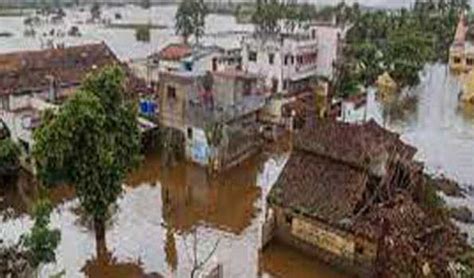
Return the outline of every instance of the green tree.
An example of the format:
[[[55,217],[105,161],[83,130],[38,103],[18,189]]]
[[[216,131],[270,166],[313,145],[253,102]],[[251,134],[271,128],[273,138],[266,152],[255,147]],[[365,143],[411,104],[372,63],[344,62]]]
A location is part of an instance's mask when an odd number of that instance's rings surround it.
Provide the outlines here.
[[[124,100],[124,72],[118,67],[114,66],[106,68],[99,72],[88,76],[79,90],[66,104],[61,107],[56,115],[45,117],[41,126],[34,133],[35,143],[33,153],[36,163],[39,177],[46,184],[53,184],[64,181],[75,186],[76,192],[84,211],[93,218],[97,240],[101,241],[105,239],[105,221],[109,215],[109,207],[115,203],[122,191],[122,182],[129,171],[138,164],[139,160],[140,137],[136,119],[137,115],[137,108]]]
[[[50,216],[53,209],[52,204],[46,199],[39,199],[34,208],[33,212],[34,224],[30,232],[27,234],[22,235],[21,242],[26,249],[29,256],[29,262],[32,267],[36,268],[41,264],[55,262],[56,259],[55,254],[55,250],[57,247],[61,238],[59,230],[55,229],[51,230],[49,227],[50,221]]]
[[[257,0],[257,5],[253,15],[252,16],[252,22],[255,26],[257,34],[265,36],[277,34],[280,30],[280,20],[283,19],[284,10],[281,4],[276,0],[271,0],[263,2],[262,0]]]
[[[182,37],[184,42],[188,44],[189,36],[194,35],[197,43],[204,33],[205,25],[205,19],[208,14],[208,10],[203,0],[186,0],[181,2],[178,8],[175,18],[175,29],[176,33]]]
[[[21,152],[20,147],[9,138],[0,139],[0,176],[12,174],[14,170],[18,169],[20,163],[19,159]]]

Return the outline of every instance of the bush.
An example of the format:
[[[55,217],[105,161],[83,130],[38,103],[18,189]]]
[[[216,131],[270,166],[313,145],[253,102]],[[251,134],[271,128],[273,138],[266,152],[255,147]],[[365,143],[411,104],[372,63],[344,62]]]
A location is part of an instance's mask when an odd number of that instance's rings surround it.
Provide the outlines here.
[[[60,240],[60,234],[59,230],[49,230],[50,219],[50,215],[53,209],[51,204],[48,200],[40,199],[34,209],[34,214],[35,223],[29,234],[23,235],[22,240],[23,245],[28,251],[31,265],[36,268],[42,263],[48,263],[55,262],[55,252]]]
[[[0,175],[6,175],[11,174],[11,172],[16,170],[19,166],[19,158],[21,154],[20,147],[9,138],[0,140]]]

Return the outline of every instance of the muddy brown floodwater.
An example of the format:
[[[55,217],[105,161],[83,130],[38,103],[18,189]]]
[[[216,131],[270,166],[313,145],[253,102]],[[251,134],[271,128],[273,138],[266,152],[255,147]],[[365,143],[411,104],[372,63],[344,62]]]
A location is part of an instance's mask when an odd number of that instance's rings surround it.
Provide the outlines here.
[[[158,156],[149,155],[141,167],[127,179],[124,193],[107,227],[105,245],[96,246],[95,236],[90,226],[81,214],[78,202],[71,187],[63,186],[50,190],[50,197],[56,206],[52,216],[52,226],[61,230],[62,239],[57,251],[57,263],[48,265],[41,269],[41,278],[65,270],[68,277],[189,277],[195,262],[202,262],[217,243],[217,250],[208,262],[223,264],[224,277],[347,277],[318,262],[276,242],[260,253],[260,229],[263,219],[264,199],[288,157],[288,153],[271,151],[257,156],[219,177],[210,179],[205,170],[191,164],[181,163],[172,168],[163,169]],[[28,211],[37,195],[33,180],[26,175],[21,175],[16,181],[2,187],[0,206],[0,237],[10,243],[17,241],[20,235],[29,229],[32,223]]]

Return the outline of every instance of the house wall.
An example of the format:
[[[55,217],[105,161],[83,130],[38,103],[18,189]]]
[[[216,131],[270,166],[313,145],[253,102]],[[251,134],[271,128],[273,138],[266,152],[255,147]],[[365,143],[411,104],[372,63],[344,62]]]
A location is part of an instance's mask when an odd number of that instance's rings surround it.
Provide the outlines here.
[[[202,166],[207,166],[209,162],[210,154],[210,150],[204,130],[200,128],[189,126],[187,126],[186,131],[186,145],[185,150],[186,158],[191,161],[196,163]]]
[[[24,128],[27,124],[28,118],[27,116],[21,117],[15,113],[3,110],[0,110],[0,117],[4,122],[10,131],[12,139],[16,142],[22,141],[30,145],[32,144],[32,135],[31,130]]]
[[[353,234],[339,229],[322,222],[302,216],[286,210],[278,206],[270,205],[270,209],[275,216],[275,225],[274,236],[279,240],[300,250],[305,253],[315,256],[319,259],[329,264],[346,269],[357,274],[361,274],[365,277],[369,277],[373,275],[373,269],[377,252],[376,243],[361,237],[354,236]]]
[[[188,98],[187,93],[190,85],[185,83],[180,82],[176,80],[170,79],[172,80],[163,80],[160,84],[160,120],[161,124],[167,127],[175,128],[184,132],[186,127],[185,119],[185,115],[186,103]],[[168,94],[168,87],[172,87],[175,88],[176,96],[175,98],[171,98]]]
[[[474,53],[473,49],[466,49],[463,47],[452,47],[450,51],[449,61],[449,65],[451,69],[451,70],[461,72],[467,72],[471,71],[474,67]]]
[[[23,94],[10,94],[9,101],[9,109],[12,110],[16,110],[23,109],[29,106],[30,104],[30,102],[31,94],[25,93],[26,94],[21,93]]]
[[[281,92],[283,89],[282,72],[283,74],[282,63],[282,59],[280,51],[280,47],[279,43],[272,41],[268,41],[263,45],[256,41],[250,41],[246,42],[242,50],[242,54],[243,70],[256,74],[265,78],[265,84],[267,88],[272,88],[273,84],[272,85],[273,80],[278,80],[277,92]],[[249,58],[251,52],[257,52],[257,60],[252,62]],[[274,59],[273,64],[270,64],[269,59],[270,54],[274,54]]]
[[[309,38],[305,40],[298,40],[290,39],[261,41],[252,38],[248,38],[243,42],[242,54],[243,70],[256,74],[265,78],[265,83],[268,88],[272,89],[274,80],[278,80],[277,92],[285,92],[290,90],[289,85],[304,80],[316,74],[317,64],[317,60],[310,62],[305,61],[304,63],[298,62],[297,56],[306,56],[310,54],[317,54],[318,48],[317,40],[314,38]],[[249,55],[252,51],[257,53],[257,60],[252,62],[249,58]],[[270,63],[270,54],[274,55],[273,63]],[[292,55],[293,59],[290,58]]]

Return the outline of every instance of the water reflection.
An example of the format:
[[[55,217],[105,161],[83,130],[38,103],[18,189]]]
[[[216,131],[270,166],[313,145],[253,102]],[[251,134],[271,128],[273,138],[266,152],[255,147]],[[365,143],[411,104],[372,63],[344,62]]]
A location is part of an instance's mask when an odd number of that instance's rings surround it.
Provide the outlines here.
[[[119,200],[116,211],[108,224],[105,239],[97,241],[93,230],[82,214],[72,188],[65,186],[52,188],[49,195],[56,206],[52,216],[52,226],[61,229],[62,239],[57,250],[57,263],[43,268],[40,272],[45,277],[65,270],[67,277],[157,277],[187,277],[195,267],[210,255],[210,264],[223,264],[224,277],[272,277],[279,274],[261,267],[258,261],[265,257],[259,253],[263,200],[271,185],[276,179],[288,155],[284,154],[270,156],[261,154],[219,177],[213,178],[208,177],[206,171],[194,165],[183,163],[171,168],[163,169],[158,156],[149,156],[140,168],[127,179],[124,194]],[[1,194],[8,201],[2,202],[2,211],[9,206],[16,214],[0,223],[0,237],[11,243],[17,241],[20,235],[31,227],[31,220],[28,214],[28,208],[37,196],[31,177],[21,175],[18,181],[21,187],[11,184]],[[304,269],[300,269],[301,273],[319,273],[321,266],[303,263]],[[273,260],[271,249],[264,252],[267,264]],[[291,255],[280,251],[278,258],[294,259]],[[325,269],[321,268],[321,277],[331,277]],[[20,194],[22,187],[26,193]]]

